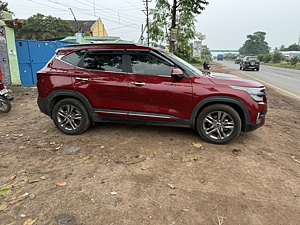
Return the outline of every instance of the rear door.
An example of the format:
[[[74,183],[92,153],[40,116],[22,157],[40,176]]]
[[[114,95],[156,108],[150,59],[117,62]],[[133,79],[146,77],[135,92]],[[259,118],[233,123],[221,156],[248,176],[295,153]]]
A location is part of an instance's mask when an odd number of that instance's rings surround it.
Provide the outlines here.
[[[128,107],[129,113],[128,118],[165,121],[172,122],[182,119],[190,119],[192,99],[192,87],[190,79],[188,77],[180,78],[171,78],[171,70],[177,67],[166,59],[152,51],[139,51],[127,50],[127,56],[128,64],[130,64]]]
[[[101,116],[116,117],[127,117],[128,83],[128,76],[124,63],[124,50],[89,50],[78,64],[80,68],[76,68],[73,72],[74,84],[74,88],[88,99],[92,107],[97,114]]]

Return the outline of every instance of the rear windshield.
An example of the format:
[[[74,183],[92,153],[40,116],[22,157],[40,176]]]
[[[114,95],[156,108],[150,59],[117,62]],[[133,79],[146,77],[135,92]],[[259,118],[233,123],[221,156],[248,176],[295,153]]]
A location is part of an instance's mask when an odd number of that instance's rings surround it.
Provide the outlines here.
[[[249,57],[246,59],[250,61],[253,60],[258,60],[258,58],[256,57]]]

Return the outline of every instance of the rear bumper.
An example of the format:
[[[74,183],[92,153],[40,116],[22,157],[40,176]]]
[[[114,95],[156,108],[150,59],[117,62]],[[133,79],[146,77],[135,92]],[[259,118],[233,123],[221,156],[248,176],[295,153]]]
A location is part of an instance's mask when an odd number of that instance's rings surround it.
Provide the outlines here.
[[[37,103],[39,108],[41,112],[49,116],[51,116],[50,113],[49,107],[49,103],[47,99],[43,99],[39,97],[38,96]]]

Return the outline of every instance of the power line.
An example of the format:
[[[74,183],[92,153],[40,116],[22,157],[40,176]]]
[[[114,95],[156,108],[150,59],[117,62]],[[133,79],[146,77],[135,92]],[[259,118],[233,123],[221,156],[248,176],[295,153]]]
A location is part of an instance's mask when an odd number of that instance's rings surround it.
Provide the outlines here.
[[[91,15],[90,10],[80,8],[69,5],[67,4],[57,2],[59,1],[51,0],[47,0],[47,1],[63,6],[68,7],[72,7],[73,10],[79,12],[83,12],[84,10],[85,15]],[[105,19],[115,23],[119,23],[119,21],[115,21],[116,17],[111,17],[111,12],[109,16],[103,14],[100,16],[96,14],[92,15],[94,16],[97,16]],[[124,17],[129,17],[127,18],[123,18],[124,21],[129,20],[126,22],[131,22],[133,18],[135,19],[139,19],[141,18],[131,17],[133,16],[128,16],[124,14],[121,15]],[[113,10],[103,7],[103,8],[113,12],[117,12],[118,14],[118,11]],[[104,13],[109,13],[107,12],[101,12]],[[103,11],[102,9],[101,11]]]
[[[78,14],[91,15],[91,10],[79,8],[80,7],[75,7],[70,5],[59,2],[55,0],[46,0],[51,3],[58,4],[59,6],[68,8],[68,9],[61,8],[50,6],[51,5],[41,3],[34,0],[27,0],[29,1],[39,5],[44,6],[43,8],[47,7],[47,10],[52,9],[61,11],[65,12],[69,11],[69,8],[72,8],[72,10]],[[119,11],[111,10],[109,9],[104,7],[104,9],[101,9],[101,18],[112,22],[115,23],[119,24],[117,17],[112,17],[105,14],[110,13],[105,11],[117,12]],[[130,22],[132,22],[133,17],[134,19],[137,17],[134,17],[122,14],[123,20],[125,22],[124,26],[116,28],[112,28],[111,30],[120,29],[124,27],[132,27],[136,26],[140,27],[140,26],[136,24],[128,23],[130,19]],[[99,18],[100,16],[96,14],[97,15],[93,15],[96,16]],[[133,33],[131,32],[126,32],[129,33]],[[141,20],[140,18],[137,19]],[[126,17],[128,18],[123,18]]]

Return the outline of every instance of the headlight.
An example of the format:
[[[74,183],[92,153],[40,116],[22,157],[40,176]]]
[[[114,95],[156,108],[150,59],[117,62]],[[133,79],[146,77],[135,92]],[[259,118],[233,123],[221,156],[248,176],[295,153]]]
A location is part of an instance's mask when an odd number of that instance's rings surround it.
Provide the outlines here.
[[[254,101],[261,102],[263,101],[263,96],[267,95],[266,94],[266,90],[265,87],[259,88],[242,87],[238,86],[229,86],[232,88],[238,90],[246,91],[252,98]]]

